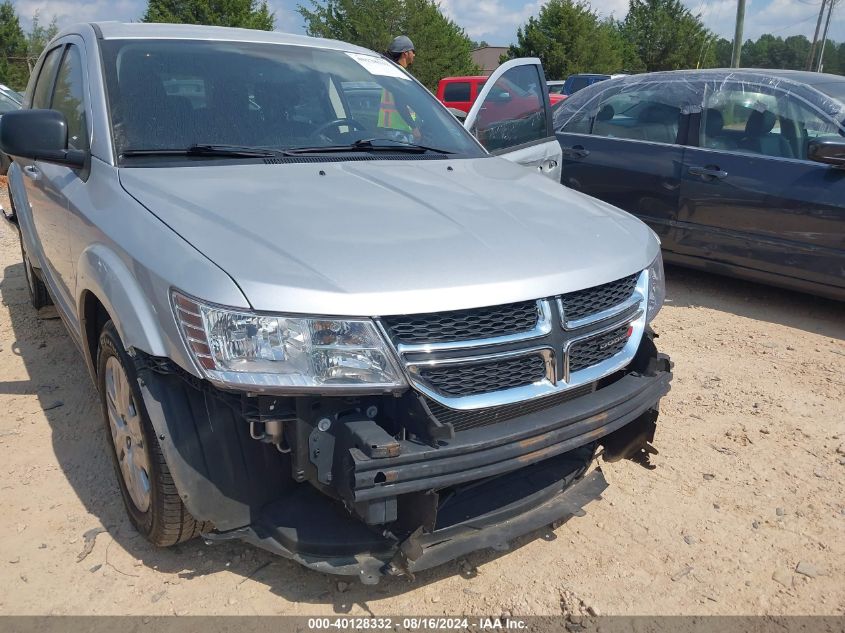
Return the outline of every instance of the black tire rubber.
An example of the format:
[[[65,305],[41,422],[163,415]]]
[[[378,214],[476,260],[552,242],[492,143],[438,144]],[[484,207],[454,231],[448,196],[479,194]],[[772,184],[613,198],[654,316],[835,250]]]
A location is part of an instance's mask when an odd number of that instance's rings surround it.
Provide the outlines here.
[[[98,387],[107,441],[115,472],[129,519],[138,531],[151,543],[159,547],[166,547],[190,540],[212,527],[208,524],[197,521],[185,507],[178,493],[143,402],[134,365],[124,348],[112,321],[108,321],[101,331],[96,362]],[[105,384],[105,369],[107,360],[113,356],[117,358],[127,376],[134,401],[140,415],[144,442],[147,451],[151,471],[148,475],[150,481],[151,495],[149,507],[144,513],[137,508],[128,491],[120,468],[109,425]]]
[[[19,239],[26,281],[31,303],[35,309],[39,309],[53,303],[46,286],[34,271],[25,248],[22,237],[19,229]]]

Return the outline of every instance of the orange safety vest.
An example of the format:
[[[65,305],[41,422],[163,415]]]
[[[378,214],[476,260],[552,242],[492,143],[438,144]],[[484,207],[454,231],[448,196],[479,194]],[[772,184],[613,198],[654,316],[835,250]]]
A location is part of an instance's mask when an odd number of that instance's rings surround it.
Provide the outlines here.
[[[397,109],[392,93],[386,89],[382,89],[380,107],[377,127],[400,130],[411,132],[413,128],[406,122]]]

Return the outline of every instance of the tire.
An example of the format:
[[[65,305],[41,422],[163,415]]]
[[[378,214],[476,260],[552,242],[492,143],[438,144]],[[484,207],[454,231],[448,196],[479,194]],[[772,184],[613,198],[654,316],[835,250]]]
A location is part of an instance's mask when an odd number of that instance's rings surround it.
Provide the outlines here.
[[[38,276],[35,272],[31,264],[23,242],[22,235],[19,230],[19,236],[23,265],[31,304],[36,310],[52,304],[52,300],[45,284]]]
[[[111,320],[104,325],[99,338],[97,361],[97,379],[107,439],[117,479],[129,519],[138,531],[154,546],[167,547],[192,539],[211,526],[194,519],[181,500],[143,403],[134,366],[123,345]]]

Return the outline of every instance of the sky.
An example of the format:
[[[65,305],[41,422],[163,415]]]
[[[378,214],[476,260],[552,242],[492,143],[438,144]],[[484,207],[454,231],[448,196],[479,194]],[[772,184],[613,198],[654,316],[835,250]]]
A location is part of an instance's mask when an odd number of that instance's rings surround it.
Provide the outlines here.
[[[472,39],[486,41],[492,45],[507,45],[516,40],[516,28],[526,22],[529,16],[535,15],[546,0],[439,0],[443,12],[465,29]],[[43,21],[55,15],[60,27],[82,21],[107,20],[130,21],[139,20],[147,5],[146,0],[13,0],[25,30],[29,28],[33,14],[38,11]],[[744,39],[756,39],[764,32],[784,37],[801,33],[812,39],[820,6],[821,0],[747,0]],[[701,15],[705,25],[720,35],[732,41],[736,11],[736,0],[682,0],[693,12]],[[310,4],[310,0],[268,0],[276,19],[276,30],[297,33],[304,33],[303,21],[295,10],[298,3]],[[627,14],[628,0],[593,0],[592,5],[600,14],[621,19]],[[828,37],[838,42],[845,41],[845,0],[840,1],[833,14]]]

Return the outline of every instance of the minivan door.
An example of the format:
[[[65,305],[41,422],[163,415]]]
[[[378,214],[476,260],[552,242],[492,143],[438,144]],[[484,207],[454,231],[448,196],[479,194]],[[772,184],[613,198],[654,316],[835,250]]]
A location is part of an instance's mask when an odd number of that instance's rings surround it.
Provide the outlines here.
[[[27,204],[32,224],[24,233],[36,236],[32,244],[27,244],[27,251],[33,266],[41,270],[55,299],[67,313],[70,295],[67,282],[69,259],[69,247],[67,235],[67,217],[65,199],[62,192],[68,168],[56,164],[16,156],[22,172]],[[29,106],[35,109],[47,109],[51,107],[54,86],[65,48],[64,44],[60,44],[47,53],[41,65]]]
[[[697,146],[688,148],[684,157],[677,252],[681,256],[694,257],[747,270],[746,276],[775,275],[811,283],[845,289],[845,233],[845,170],[808,159],[808,143],[815,138],[844,139],[845,127],[821,108],[821,95],[815,104],[807,95],[772,86],[763,81],[714,81],[707,84]]]
[[[492,74],[484,85],[468,114],[464,125],[490,153],[535,169],[558,183],[560,179],[561,150],[553,131],[550,100],[541,61],[536,58],[519,58],[504,63]]]

